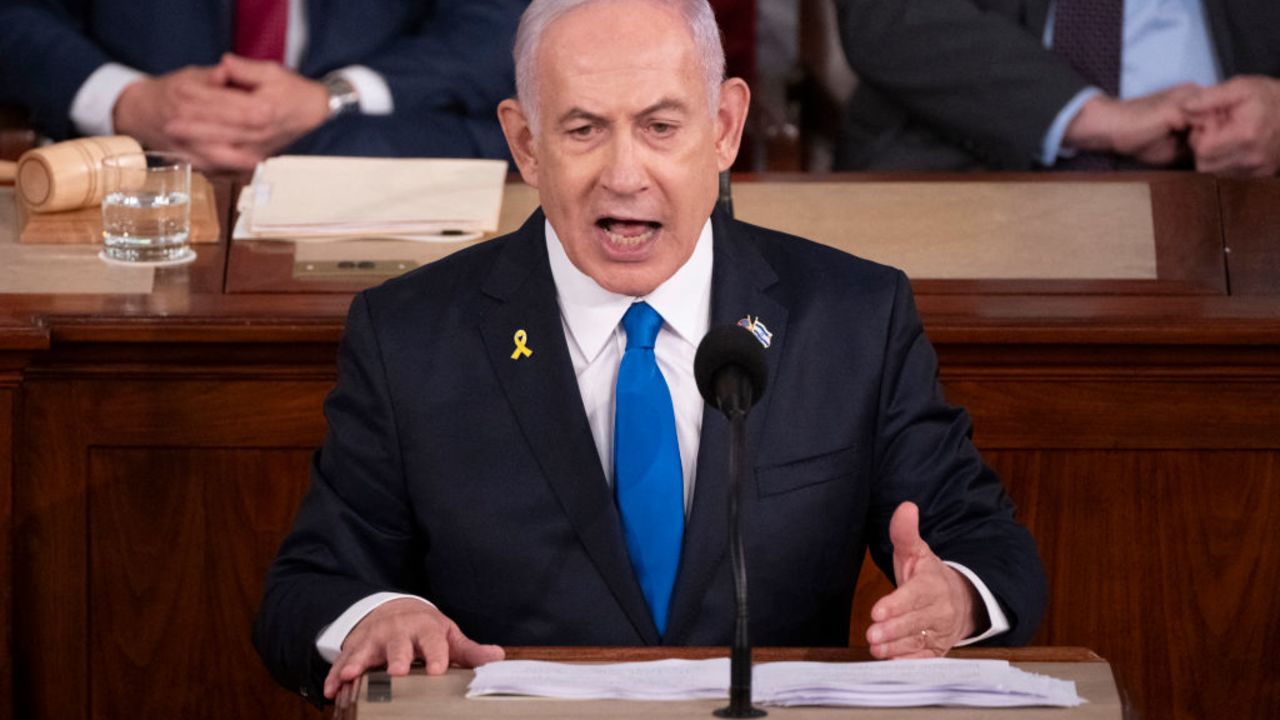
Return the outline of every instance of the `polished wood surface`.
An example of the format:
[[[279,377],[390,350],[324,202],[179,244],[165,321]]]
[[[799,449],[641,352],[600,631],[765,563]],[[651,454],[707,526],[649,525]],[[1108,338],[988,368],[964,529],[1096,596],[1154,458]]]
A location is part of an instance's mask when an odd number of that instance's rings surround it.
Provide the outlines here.
[[[30,212],[22,202],[17,202],[19,242],[30,244],[93,244],[99,242],[103,232],[102,211],[99,205],[51,213]],[[207,179],[198,170],[191,173],[189,241],[193,244],[204,245],[221,242],[221,223],[215,190]]]
[[[311,713],[265,674],[250,644],[249,630],[268,565],[288,528],[307,482],[309,458],[324,429],[317,402],[332,380],[310,378],[300,369],[239,368],[233,379],[196,366],[158,372],[142,367],[101,371],[55,363],[30,370],[25,387],[24,481],[16,489],[15,604],[23,621],[15,626],[15,684],[20,687],[19,716],[38,718],[91,717],[308,717]],[[237,692],[199,692],[216,685],[214,677]],[[70,656],[56,650],[82,648]]]
[[[464,694],[473,674],[468,670],[452,668],[442,676],[428,677],[419,667],[405,677],[390,677],[380,672],[367,675],[352,693],[339,699],[335,720],[409,720],[425,716],[445,718],[636,718],[706,718],[726,700],[658,702],[497,698],[467,699]],[[1035,647],[1006,651],[984,650],[955,652],[956,656],[1006,660],[1027,671],[1073,681],[1085,704],[1072,708],[1024,708],[1008,709],[946,707],[898,708],[768,707],[769,717],[819,720],[855,717],[871,720],[972,720],[1015,717],[1024,720],[1120,720],[1124,713],[1108,664],[1088,649]],[[589,663],[650,661],[673,658],[695,660],[728,656],[727,648],[510,648],[509,658]],[[755,663],[783,661],[854,662],[867,660],[865,653],[855,649],[820,648],[758,648],[752,656]],[[389,682],[390,697],[370,698],[375,681],[384,692]]]
[[[8,531],[12,524],[13,462],[0,462],[0,531],[0,577],[5,579],[0,582],[0,649],[0,697],[0,715],[8,717],[13,710],[10,706],[13,696],[12,679],[13,673],[11,653],[7,650],[12,646],[11,624],[13,602],[12,589],[12,550],[11,537]],[[14,446],[14,425],[16,410],[15,383],[11,378],[0,376],[0,458],[12,458]]]
[[[301,718],[313,716],[306,706],[279,689],[265,673],[242,673],[260,662],[247,636],[260,596],[262,580],[304,489],[310,452],[302,448],[247,449],[164,447],[166,439],[143,446],[94,448],[88,456],[88,535],[93,539],[88,558],[87,608],[92,624],[87,659],[92,714],[101,717],[146,717]],[[203,674],[211,678],[237,678],[237,692],[192,693],[191,679]],[[97,568],[121,568],[121,577],[93,571]]]
[[[34,353],[47,347],[48,335],[25,318],[11,317],[0,310],[0,718],[12,716],[14,695],[12,642],[13,614],[13,548],[12,535],[15,458],[18,445],[17,431],[22,372]]]
[[[256,270],[223,244],[201,247],[195,264],[159,272],[150,295],[0,294],[0,458],[0,523],[0,570],[13,558],[0,591],[0,640],[12,639],[0,645],[0,698],[13,698],[15,718],[115,717],[130,699],[150,717],[305,717],[306,705],[271,683],[248,647],[248,622],[261,589],[262,571],[282,537],[306,483],[306,458],[323,439],[322,399],[334,381],[334,359],[350,295],[372,278],[316,286],[274,276],[234,278]],[[947,395],[974,415],[976,443],[1003,477],[1042,550],[1051,581],[1051,605],[1036,643],[1086,645],[1108,657],[1137,717],[1280,716],[1280,677],[1266,660],[1280,642],[1280,556],[1275,551],[1280,442],[1280,251],[1279,184],[1171,173],[1146,176],[1153,198],[1159,278],[1148,282],[922,281],[915,283],[924,323],[937,349]],[[888,585],[868,564],[853,611],[853,641],[871,603]],[[232,178],[217,178],[223,225],[229,227]],[[225,692],[207,693],[214,668]]]
[[[1280,184],[1280,178],[1254,180],[1226,179],[1218,181],[1223,215],[1224,238],[1228,252],[1227,256],[1232,294],[1280,294]]]

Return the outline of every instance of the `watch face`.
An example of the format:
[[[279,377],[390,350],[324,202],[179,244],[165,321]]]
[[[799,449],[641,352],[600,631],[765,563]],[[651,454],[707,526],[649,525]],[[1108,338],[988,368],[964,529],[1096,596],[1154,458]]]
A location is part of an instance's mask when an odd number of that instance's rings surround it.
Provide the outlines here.
[[[334,75],[324,77],[323,83],[329,95],[329,111],[331,117],[336,115],[354,111],[358,106],[358,93],[352,84],[345,77]]]

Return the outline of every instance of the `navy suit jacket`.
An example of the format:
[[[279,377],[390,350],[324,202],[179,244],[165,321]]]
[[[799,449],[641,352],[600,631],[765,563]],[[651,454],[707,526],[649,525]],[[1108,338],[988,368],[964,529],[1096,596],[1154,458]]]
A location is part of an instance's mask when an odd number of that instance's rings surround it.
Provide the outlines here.
[[[1089,83],[1064,60],[1041,44],[1051,0],[933,0],[929,2],[903,2],[899,0],[837,0],[840,33],[846,55],[860,82],[849,102],[835,158],[837,170],[1020,170],[1036,168],[1044,136],[1061,109]],[[1208,25],[1223,78],[1250,73],[1280,77],[1280,4],[1274,0],[1203,0]]]
[[[476,641],[516,645],[728,645],[735,608],[727,544],[726,478],[728,422],[717,410],[704,413],[695,488],[666,635],[659,637],[631,568],[613,499],[585,415],[565,339],[545,247],[543,215],[537,211],[518,232],[463,251],[355,297],[339,358],[339,380],[325,406],[330,432],[314,463],[312,485],[270,574],[254,634],[258,650],[280,683],[315,697],[327,666],[313,648],[319,631],[355,602],[376,591],[395,590],[425,595]],[[867,546],[880,567],[892,578],[888,520],[900,502],[913,499],[922,509],[922,534],[941,558],[964,563],[988,583],[1013,625],[996,643],[1025,644],[1039,624],[1047,592],[1038,553],[997,479],[970,443],[967,414],[946,404],[936,378],[937,366],[903,273],[809,242],[715,215],[712,325],[756,315],[774,334],[767,351],[768,390],[747,421],[752,475],[744,507],[753,642],[761,645],[846,646],[855,584]],[[513,335],[523,329],[534,355],[512,360]]]
[[[361,0],[307,0],[308,43],[298,72],[313,79],[350,64],[362,64],[380,73],[388,82],[396,109],[392,116],[343,116],[299,140],[291,152],[391,156],[402,155],[507,157],[506,145],[496,119],[495,105],[515,91],[511,50],[515,29],[528,0]],[[0,0],[0,85],[7,100],[28,107],[37,126],[58,140],[75,134],[68,114],[75,94],[90,74],[105,62],[114,61],[154,75],[191,65],[211,65],[232,48],[234,0]]]

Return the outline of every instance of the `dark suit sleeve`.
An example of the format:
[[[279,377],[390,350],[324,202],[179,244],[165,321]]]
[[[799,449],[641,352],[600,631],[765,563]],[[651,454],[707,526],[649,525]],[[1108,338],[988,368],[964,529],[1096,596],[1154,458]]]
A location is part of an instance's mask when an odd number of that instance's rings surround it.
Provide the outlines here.
[[[30,110],[33,122],[54,139],[66,138],[75,133],[68,113],[75,95],[86,79],[108,59],[104,51],[81,33],[73,19],[73,12],[81,3],[59,3],[35,0],[0,0],[0,82],[6,101],[19,103]]]
[[[380,73],[389,84],[396,108],[452,107],[471,113],[496,113],[496,104],[514,93],[514,72],[511,51],[517,24],[528,0],[449,0],[436,3],[436,10],[417,27],[396,38],[361,63]]]
[[[917,503],[921,511],[921,535],[940,558],[965,565],[986,583],[1010,619],[1011,630],[988,641],[992,644],[1024,645],[1037,630],[1046,602],[1047,592],[1043,569],[1033,539],[1014,518],[1014,508],[995,473],[986,466],[969,439],[973,428],[966,411],[947,404],[937,378],[937,360],[915,308],[908,281],[899,272],[881,387],[879,434],[876,447],[877,482],[872,501],[870,537],[872,557],[889,578],[893,578],[892,551],[887,524],[897,506],[908,499]]]
[[[314,648],[319,632],[359,599],[379,591],[426,592],[412,563],[423,554],[405,497],[403,470],[393,406],[370,311],[363,294],[353,301],[339,355],[337,385],[324,403],[329,429],[323,448],[315,455],[310,490],[302,502],[294,525],[268,575],[264,596],[254,628],[254,644],[277,681],[320,703],[323,679],[329,667]]]
[[[435,3],[435,11],[370,54],[353,60],[379,73],[389,85],[395,110],[391,118],[361,117],[345,120],[346,129],[324,127],[312,137],[305,139],[295,151],[379,155],[401,155],[507,157],[507,149],[498,124],[496,110],[498,103],[514,94],[514,71],[512,46],[518,22],[528,0],[449,0]]]
[[[1022,168],[1041,155],[1043,138],[1058,113],[1087,83],[1066,62],[1042,46],[1040,38],[1002,14],[982,9],[972,0],[838,0],[839,29],[846,56],[860,80],[946,140],[984,158],[989,166]],[[856,94],[850,110],[856,112],[860,98]]]

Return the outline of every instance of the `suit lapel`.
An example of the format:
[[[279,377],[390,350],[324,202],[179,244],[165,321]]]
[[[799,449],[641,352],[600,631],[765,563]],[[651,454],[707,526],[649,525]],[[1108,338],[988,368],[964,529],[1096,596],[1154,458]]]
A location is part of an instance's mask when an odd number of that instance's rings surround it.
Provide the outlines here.
[[[670,624],[664,644],[681,644],[698,620],[698,610],[712,580],[727,561],[727,515],[729,423],[720,411],[707,406],[703,415],[693,501],[685,536],[679,573],[673,595]],[[763,322],[772,333],[771,345],[764,351],[769,372],[765,394],[747,418],[747,507],[754,489],[752,468],[767,416],[770,397],[768,389],[774,386],[786,336],[787,308],[765,292],[778,281],[773,269],[747,238],[750,229],[717,213],[713,217],[714,259],[711,310],[711,327],[735,323],[749,314]],[[732,617],[724,617],[725,628],[732,628]]]
[[[546,255],[543,214],[539,211],[510,239],[484,286],[484,292],[499,302],[481,320],[481,330],[489,358],[527,443],[589,556],[645,644],[657,644],[659,637],[627,557],[620,523],[585,414],[564,335],[554,285]],[[516,348],[515,334],[523,329],[531,356],[511,357]]]

